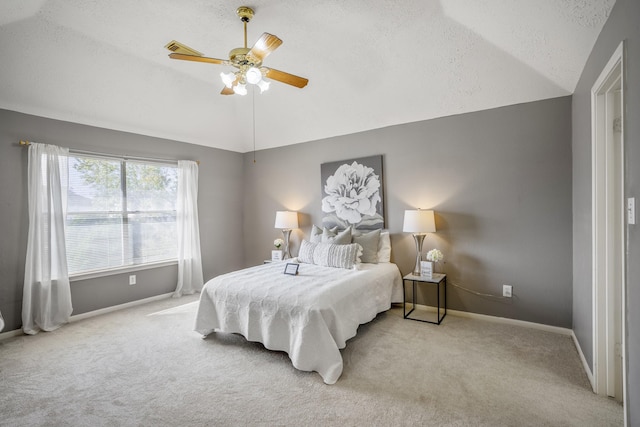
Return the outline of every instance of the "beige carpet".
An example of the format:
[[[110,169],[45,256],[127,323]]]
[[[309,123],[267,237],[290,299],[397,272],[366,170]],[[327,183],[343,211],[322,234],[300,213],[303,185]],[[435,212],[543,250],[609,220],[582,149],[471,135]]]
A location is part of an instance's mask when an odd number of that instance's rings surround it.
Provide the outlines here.
[[[76,322],[50,333],[12,338],[0,343],[0,425],[5,426],[280,426],[323,426],[621,426],[623,421],[622,407],[611,400],[593,394],[570,337],[547,332],[449,316],[438,326],[402,319],[401,308],[396,307],[363,326],[343,351],[344,373],[335,385],[325,385],[318,374],[294,370],[286,353],[272,352],[237,335],[215,334],[204,340],[192,330],[196,304],[194,296],[180,299],[169,299]]]

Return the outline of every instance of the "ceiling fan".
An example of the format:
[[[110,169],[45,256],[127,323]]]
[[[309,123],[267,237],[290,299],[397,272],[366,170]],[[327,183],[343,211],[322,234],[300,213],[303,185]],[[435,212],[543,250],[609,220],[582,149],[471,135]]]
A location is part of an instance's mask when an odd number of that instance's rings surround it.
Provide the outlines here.
[[[222,80],[225,86],[220,94],[227,95],[235,94],[246,95],[247,91],[246,84],[256,84],[262,92],[268,89],[270,82],[264,79],[265,77],[300,88],[306,87],[308,79],[271,68],[262,66],[263,60],[283,43],[277,36],[265,32],[251,48],[247,48],[247,23],[254,17],[254,12],[250,7],[242,6],[237,9],[236,13],[244,24],[244,47],[236,48],[230,51],[228,60],[206,57],[201,53],[174,40],[164,46],[172,52],[168,57],[175,59],[233,66],[238,70],[231,73],[221,73]]]

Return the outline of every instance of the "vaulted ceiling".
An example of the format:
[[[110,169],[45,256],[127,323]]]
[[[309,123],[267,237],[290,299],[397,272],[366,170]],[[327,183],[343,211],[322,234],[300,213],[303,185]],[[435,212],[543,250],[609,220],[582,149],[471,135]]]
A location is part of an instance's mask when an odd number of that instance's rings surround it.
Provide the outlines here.
[[[589,54],[616,0],[366,0],[307,2],[291,0],[214,1],[126,0],[1,0],[0,5],[0,108],[73,122],[242,152],[254,149],[253,121],[255,117],[255,146],[259,150],[405,123],[572,94]],[[308,78],[310,84],[301,90],[275,81],[265,94],[221,96],[220,71],[232,71],[232,67],[168,59],[165,44],[175,39],[211,57],[226,59],[230,50],[243,45],[243,26],[235,12],[240,5],[252,6],[256,15],[248,25],[249,47],[264,31],[276,35],[285,42],[264,61],[267,66]]]

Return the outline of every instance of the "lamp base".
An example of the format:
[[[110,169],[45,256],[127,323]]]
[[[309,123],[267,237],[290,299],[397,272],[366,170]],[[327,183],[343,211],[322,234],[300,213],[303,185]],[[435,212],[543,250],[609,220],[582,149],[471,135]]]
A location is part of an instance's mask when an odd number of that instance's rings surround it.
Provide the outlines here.
[[[284,229],[282,230],[283,236],[283,240],[285,241],[284,254],[283,259],[287,259],[291,258],[289,247],[289,242],[291,230],[289,229]]]
[[[416,247],[416,263],[412,274],[415,276],[421,276],[421,264],[422,258],[421,260],[422,247],[425,236],[424,234],[413,234],[414,239]]]

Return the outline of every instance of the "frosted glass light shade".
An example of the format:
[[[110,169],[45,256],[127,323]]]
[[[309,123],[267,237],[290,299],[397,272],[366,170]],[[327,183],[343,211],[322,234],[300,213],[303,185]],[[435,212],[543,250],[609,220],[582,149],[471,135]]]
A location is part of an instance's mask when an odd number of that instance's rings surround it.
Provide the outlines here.
[[[245,77],[247,82],[251,84],[257,84],[262,78],[262,74],[259,69],[255,67],[250,67],[246,72]]]
[[[246,84],[240,84],[240,83],[233,87],[233,91],[237,94],[243,96],[247,94]]]
[[[297,229],[299,225],[298,224],[298,217],[297,212],[289,211],[277,211],[276,214],[275,224],[275,228],[282,229]]]
[[[427,233],[436,232],[434,213],[434,210],[405,210],[403,228],[403,232],[420,233]]]
[[[270,82],[263,79],[262,79],[257,84],[260,89],[260,93],[262,93],[267,90],[269,89],[270,83]]]
[[[233,84],[234,83],[236,78],[235,74],[231,73],[227,73],[221,72],[220,75],[222,80],[224,84],[227,88],[232,88]]]

